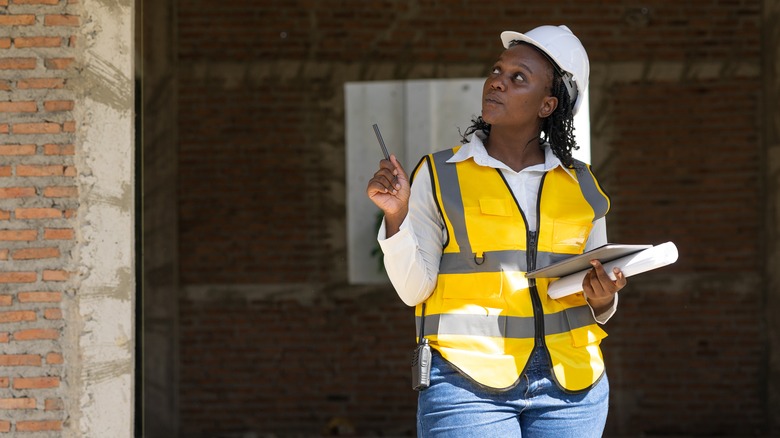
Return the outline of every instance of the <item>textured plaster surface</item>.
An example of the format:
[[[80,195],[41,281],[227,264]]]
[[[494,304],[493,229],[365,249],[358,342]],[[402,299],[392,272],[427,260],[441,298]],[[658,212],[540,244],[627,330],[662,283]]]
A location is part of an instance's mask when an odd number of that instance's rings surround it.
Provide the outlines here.
[[[133,37],[133,2],[129,0],[83,0],[82,33],[84,51],[79,61],[78,90],[77,168],[79,172],[80,206],[78,211],[79,247],[79,286],[77,294],[78,306],[78,357],[71,363],[79,363],[73,396],[78,406],[73,412],[69,435],[88,437],[129,437],[133,435],[134,411],[134,307],[135,297],[134,234],[134,204]]]

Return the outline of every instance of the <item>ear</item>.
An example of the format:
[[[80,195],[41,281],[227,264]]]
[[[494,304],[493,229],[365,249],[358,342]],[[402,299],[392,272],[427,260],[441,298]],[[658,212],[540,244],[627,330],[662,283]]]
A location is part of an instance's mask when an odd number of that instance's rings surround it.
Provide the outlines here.
[[[550,116],[554,112],[558,105],[558,101],[557,97],[551,96],[546,96],[543,101],[538,114],[540,118],[546,118]]]

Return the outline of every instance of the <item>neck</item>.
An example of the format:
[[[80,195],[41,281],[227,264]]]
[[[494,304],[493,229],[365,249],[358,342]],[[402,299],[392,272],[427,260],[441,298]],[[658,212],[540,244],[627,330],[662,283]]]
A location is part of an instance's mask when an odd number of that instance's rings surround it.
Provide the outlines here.
[[[544,163],[544,154],[539,136],[531,133],[522,133],[491,129],[490,134],[485,144],[488,154],[492,157],[502,162],[517,172],[527,167],[538,164]]]

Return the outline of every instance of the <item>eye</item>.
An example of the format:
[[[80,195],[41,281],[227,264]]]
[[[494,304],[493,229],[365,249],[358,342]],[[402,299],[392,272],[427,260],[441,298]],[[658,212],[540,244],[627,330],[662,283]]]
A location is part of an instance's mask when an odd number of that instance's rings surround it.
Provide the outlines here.
[[[513,80],[518,82],[522,82],[526,79],[525,78],[522,73],[517,73],[513,75]]]
[[[497,67],[493,67],[491,71],[491,74],[499,74],[500,72],[500,68],[496,66]]]

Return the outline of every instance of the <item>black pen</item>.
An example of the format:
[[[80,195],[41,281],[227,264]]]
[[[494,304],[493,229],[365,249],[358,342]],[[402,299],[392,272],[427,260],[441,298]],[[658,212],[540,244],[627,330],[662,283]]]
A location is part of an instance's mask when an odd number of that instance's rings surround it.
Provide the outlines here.
[[[382,137],[377,124],[373,124],[373,128],[376,135],[378,141],[381,147],[385,159],[390,160],[390,158],[389,154]]]

